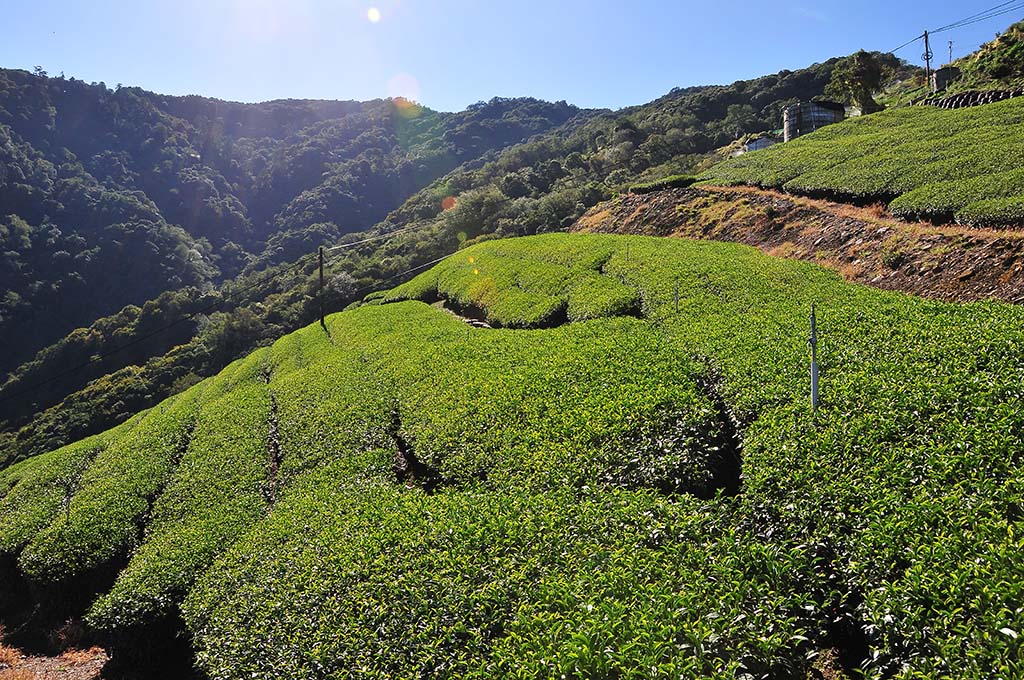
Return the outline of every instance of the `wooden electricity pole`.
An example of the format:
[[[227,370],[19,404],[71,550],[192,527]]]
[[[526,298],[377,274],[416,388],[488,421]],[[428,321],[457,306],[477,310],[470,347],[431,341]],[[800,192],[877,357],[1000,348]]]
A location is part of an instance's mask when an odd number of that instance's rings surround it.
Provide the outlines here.
[[[323,246],[320,246],[318,251],[319,261],[319,292],[318,296],[319,300],[319,309],[320,323],[322,327],[326,328],[324,310],[324,250]]]
[[[932,77],[931,60],[934,55],[930,48],[929,36],[928,31],[924,31],[924,54],[922,55],[926,62],[926,72],[927,86],[930,92],[934,92]]]

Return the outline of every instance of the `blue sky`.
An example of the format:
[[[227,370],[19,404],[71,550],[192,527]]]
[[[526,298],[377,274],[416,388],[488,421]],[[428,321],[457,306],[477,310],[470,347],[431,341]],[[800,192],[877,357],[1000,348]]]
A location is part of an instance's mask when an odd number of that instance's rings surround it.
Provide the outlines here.
[[[519,0],[15,0],[3,8],[5,24],[0,30],[0,66],[30,69],[35,66],[90,82],[131,85],[166,94],[198,94],[239,101],[259,101],[280,98],[368,99],[402,94],[438,110],[456,110],[491,96],[533,96],[550,100],[564,99],[579,106],[616,108],[648,101],[677,86],[731,82],[785,69],[795,69],[861,48],[888,50],[921,33],[993,7],[1000,0],[915,2],[892,0],[751,3],[726,0],[675,1]],[[948,38],[954,40],[954,57],[969,52],[1024,14],[1021,10],[938,36],[933,50],[945,62]],[[899,52],[899,56],[920,63],[921,46],[917,44]]]

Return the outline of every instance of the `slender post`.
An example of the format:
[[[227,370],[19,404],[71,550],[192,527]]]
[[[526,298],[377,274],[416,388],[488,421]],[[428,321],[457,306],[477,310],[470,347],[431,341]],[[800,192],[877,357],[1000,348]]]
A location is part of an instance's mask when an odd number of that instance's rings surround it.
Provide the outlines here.
[[[924,45],[925,51],[923,55],[922,55],[926,62],[926,73],[927,85],[929,92],[934,92],[932,85],[932,77],[931,60],[933,56],[933,52],[931,51],[928,31],[924,31]]]
[[[679,278],[677,275],[675,278],[675,313],[678,314],[679,310]]]
[[[810,319],[810,336],[809,343],[811,347],[811,394],[812,408],[816,411],[819,400],[819,372],[816,351],[817,344],[816,321],[816,312],[814,303],[812,303],[812,309]]]
[[[320,324],[326,329],[324,310],[324,250],[323,246],[320,246],[318,251],[319,261],[319,292],[318,296],[319,300],[319,308]]]

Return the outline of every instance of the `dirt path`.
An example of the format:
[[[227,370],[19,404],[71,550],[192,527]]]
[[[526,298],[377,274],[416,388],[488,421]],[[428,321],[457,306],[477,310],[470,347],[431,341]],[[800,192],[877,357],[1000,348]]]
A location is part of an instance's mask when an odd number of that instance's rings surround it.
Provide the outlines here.
[[[24,656],[20,651],[0,644],[0,680],[97,680],[102,677],[101,672],[109,657],[103,649],[96,647],[85,650],[69,650],[57,657]]]
[[[935,299],[969,301],[991,298],[1013,303],[1024,303],[1024,225],[1018,230],[983,230],[955,225],[937,226],[926,223],[907,223],[891,217],[881,207],[863,208],[746,187],[702,187],[669,190],[642,195],[628,194],[593,207],[573,226],[571,231],[640,234],[732,241],[754,246],[771,255],[813,261],[837,271],[849,280]]]
[[[58,640],[54,642],[58,649],[66,649],[61,654],[53,656],[42,656],[29,654],[7,643],[5,627],[0,623],[0,680],[96,680],[101,678],[101,672],[109,657],[105,650],[99,647],[91,647],[87,649],[78,649],[68,640]]]

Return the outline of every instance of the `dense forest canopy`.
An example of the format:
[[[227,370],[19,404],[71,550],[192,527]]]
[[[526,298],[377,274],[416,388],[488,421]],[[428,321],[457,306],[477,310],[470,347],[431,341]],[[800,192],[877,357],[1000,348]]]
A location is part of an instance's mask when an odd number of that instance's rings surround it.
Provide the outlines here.
[[[0,342],[10,350],[0,361],[0,371],[7,372],[62,335],[129,304],[139,304],[185,286],[208,287],[235,276],[263,252],[271,235],[286,239],[314,225],[328,225],[333,236],[369,228],[416,191],[465,161],[561,125],[581,112],[570,105],[527,99],[496,99],[459,113],[439,113],[399,99],[362,102],[281,101],[250,105],[193,97],[165,97],[132,87],[116,87],[16,70],[0,70],[0,289]]]
[[[18,347],[1,369],[12,373],[0,390],[7,416],[0,425],[0,447],[10,460],[98,431],[216,371],[232,359],[314,319],[318,310],[311,254],[317,246],[400,230],[400,235],[337,253],[329,263],[328,311],[340,309],[415,267],[479,239],[544,232],[566,227],[590,207],[632,183],[696,169],[717,149],[744,135],[777,129],[786,104],[822,95],[838,59],[821,64],[726,85],[678,88],[647,104],[617,111],[581,111],[562,102],[552,104],[530,99],[492,99],[457,113],[434,112],[407,101],[344,102],[280,101],[249,105],[192,97],[163,97],[133,87],[115,89],[17,71],[4,71],[1,125],[36,180],[3,185],[35,196],[37,209],[16,209],[17,227],[7,231],[30,246],[12,248],[10,270],[21,273],[3,310],[0,334]],[[42,233],[56,229],[80,245],[61,247],[72,264],[86,250],[97,263],[94,275],[50,277],[53,250]],[[121,209],[116,220],[94,219],[94,229],[82,231],[54,205],[60,200]],[[68,376],[63,371],[99,356],[106,357]],[[51,180],[64,194],[45,183],[57,167],[70,177]],[[166,333],[151,334],[154,327],[185,318]],[[42,295],[49,295],[51,315],[39,316]],[[115,264],[129,259],[140,264],[128,272]],[[102,299],[92,299],[87,291],[108,290]],[[91,217],[101,208],[80,208]]]

